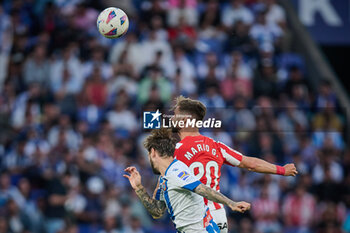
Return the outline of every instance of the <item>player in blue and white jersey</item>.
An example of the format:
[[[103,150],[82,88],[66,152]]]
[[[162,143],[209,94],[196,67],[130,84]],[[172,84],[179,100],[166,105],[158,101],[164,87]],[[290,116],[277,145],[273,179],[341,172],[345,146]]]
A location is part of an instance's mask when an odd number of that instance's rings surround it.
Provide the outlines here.
[[[178,232],[194,233],[215,232],[220,232],[219,228],[213,220],[208,207],[205,205],[203,197],[209,200],[229,206],[233,211],[244,212],[250,208],[250,204],[245,202],[234,202],[222,194],[202,184],[191,172],[186,164],[173,158],[173,154],[175,149],[175,141],[171,136],[171,132],[165,129],[152,130],[151,135],[146,138],[144,145],[149,153],[149,157],[152,169],[155,174],[160,174],[159,186],[152,199],[141,184],[141,176],[135,167],[129,167],[124,170],[130,174],[123,176],[129,179],[131,185],[147,210],[155,218],[160,218],[167,208]]]

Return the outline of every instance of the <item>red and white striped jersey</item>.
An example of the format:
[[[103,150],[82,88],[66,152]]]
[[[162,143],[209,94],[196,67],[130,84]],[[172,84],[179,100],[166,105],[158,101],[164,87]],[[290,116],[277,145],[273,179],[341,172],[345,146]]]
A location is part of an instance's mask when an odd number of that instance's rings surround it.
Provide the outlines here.
[[[219,182],[220,184],[221,168],[224,163],[233,166],[238,166],[242,159],[242,154],[220,142],[217,142],[211,138],[201,135],[198,136],[188,136],[175,145],[176,147],[174,155],[175,158],[185,163],[189,167],[192,172],[202,183],[215,190],[220,191]],[[205,202],[211,210],[223,208],[222,204],[215,203],[205,199]]]

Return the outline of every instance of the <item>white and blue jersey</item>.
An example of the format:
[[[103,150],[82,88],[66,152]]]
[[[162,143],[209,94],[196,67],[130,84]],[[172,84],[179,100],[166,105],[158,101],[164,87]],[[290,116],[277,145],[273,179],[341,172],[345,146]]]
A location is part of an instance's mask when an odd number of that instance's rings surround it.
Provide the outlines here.
[[[195,193],[194,190],[201,183],[190,171],[186,164],[175,159],[174,160],[167,169],[164,176],[161,175],[158,189],[156,195],[156,199],[165,202],[169,213],[174,224],[179,232],[220,232],[217,226],[213,221],[207,206],[205,205],[203,197]]]

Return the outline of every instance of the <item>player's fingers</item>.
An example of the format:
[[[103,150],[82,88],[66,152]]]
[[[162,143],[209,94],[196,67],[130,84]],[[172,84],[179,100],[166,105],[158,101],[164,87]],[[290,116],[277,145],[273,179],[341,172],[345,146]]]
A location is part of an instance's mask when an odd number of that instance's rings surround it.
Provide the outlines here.
[[[131,171],[135,174],[139,174],[138,170],[134,167],[133,167]]]
[[[249,210],[251,206],[249,203],[244,203],[244,208],[245,210]]]
[[[127,167],[125,170],[126,172],[131,173],[132,171],[132,167]]]
[[[130,180],[130,176],[128,175],[124,175],[122,176]]]
[[[123,171],[129,172],[130,173],[133,169],[133,167],[131,166],[129,167],[128,167]]]

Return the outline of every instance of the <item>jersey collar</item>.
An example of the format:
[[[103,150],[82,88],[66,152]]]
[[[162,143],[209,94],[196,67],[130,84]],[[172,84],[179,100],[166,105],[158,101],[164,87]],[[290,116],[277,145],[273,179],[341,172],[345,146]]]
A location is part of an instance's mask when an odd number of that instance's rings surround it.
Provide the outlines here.
[[[188,139],[193,138],[201,137],[204,135],[199,134],[201,135],[191,136],[187,136],[180,141],[178,142],[180,143]]]
[[[174,159],[168,167],[165,172],[164,176],[167,175],[167,172],[170,167],[177,161],[179,160],[175,159]]]

